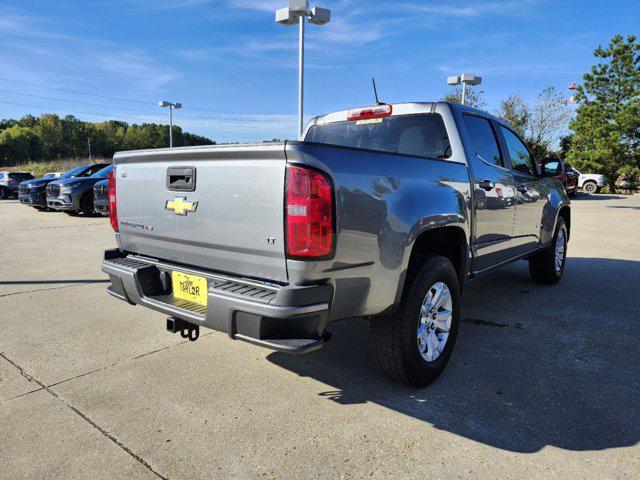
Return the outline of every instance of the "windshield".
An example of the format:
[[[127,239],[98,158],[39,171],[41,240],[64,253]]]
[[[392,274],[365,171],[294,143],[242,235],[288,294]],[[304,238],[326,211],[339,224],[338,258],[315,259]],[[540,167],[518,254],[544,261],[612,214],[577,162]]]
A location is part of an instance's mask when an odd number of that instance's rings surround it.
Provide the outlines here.
[[[62,179],[71,178],[76,176],[83,172],[83,171],[87,169],[87,166],[78,166],[80,167],[76,167],[60,176],[59,178]]]
[[[23,181],[26,180],[30,180],[34,178],[31,174],[27,173],[9,173],[9,178],[13,180]]]
[[[108,179],[110,171],[113,169],[113,165],[110,165],[100,170],[91,177],[95,178]]]
[[[355,121],[346,121],[312,126],[306,137],[306,141],[331,145],[374,150],[389,153],[412,155],[440,159],[450,158],[451,148],[444,123],[440,114],[418,114],[416,115],[403,115]]]

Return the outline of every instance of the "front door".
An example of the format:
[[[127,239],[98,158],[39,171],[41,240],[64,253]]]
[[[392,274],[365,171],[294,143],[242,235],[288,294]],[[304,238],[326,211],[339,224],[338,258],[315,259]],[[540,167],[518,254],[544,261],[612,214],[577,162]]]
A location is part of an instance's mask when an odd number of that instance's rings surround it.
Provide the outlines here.
[[[543,216],[549,189],[545,182],[541,179],[533,156],[516,134],[509,129],[501,125],[500,130],[503,136],[516,186],[516,214],[512,244],[514,255],[521,255],[537,248],[539,243]]]
[[[492,123],[487,119],[473,114],[464,114],[463,118],[469,138],[468,145],[473,151],[468,153],[474,180],[475,219],[473,241],[475,257],[474,272],[484,270],[512,258],[512,248],[511,239],[513,232],[515,213],[515,184],[510,170],[506,167],[505,160],[501,154],[497,136]]]

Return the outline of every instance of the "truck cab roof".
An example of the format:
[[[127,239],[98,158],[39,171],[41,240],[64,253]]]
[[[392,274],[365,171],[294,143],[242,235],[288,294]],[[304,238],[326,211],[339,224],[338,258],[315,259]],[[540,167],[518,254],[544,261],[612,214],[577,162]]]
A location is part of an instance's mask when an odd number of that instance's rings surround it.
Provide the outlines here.
[[[485,111],[473,107],[465,106],[452,102],[438,101],[436,102],[410,102],[386,104],[380,104],[380,106],[391,105],[392,113],[388,116],[408,115],[437,113],[438,107],[447,106],[454,111],[461,111],[473,113],[490,118],[500,123],[504,123],[504,121]],[[312,118],[308,124],[307,129],[314,125],[340,122],[349,120],[349,117],[354,111],[377,107],[373,105],[338,111]]]

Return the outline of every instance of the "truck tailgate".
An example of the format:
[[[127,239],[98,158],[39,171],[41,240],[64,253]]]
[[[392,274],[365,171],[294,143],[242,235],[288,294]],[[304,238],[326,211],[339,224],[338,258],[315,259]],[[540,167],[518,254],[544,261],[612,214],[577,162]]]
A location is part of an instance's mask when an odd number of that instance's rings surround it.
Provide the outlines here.
[[[117,166],[117,204],[120,246],[123,250],[165,260],[231,274],[280,282],[287,282],[287,274],[284,247],[283,203],[286,161],[284,144],[195,147],[117,153],[115,159]],[[191,167],[195,174],[195,189],[191,191],[177,191],[167,183],[168,169]]]

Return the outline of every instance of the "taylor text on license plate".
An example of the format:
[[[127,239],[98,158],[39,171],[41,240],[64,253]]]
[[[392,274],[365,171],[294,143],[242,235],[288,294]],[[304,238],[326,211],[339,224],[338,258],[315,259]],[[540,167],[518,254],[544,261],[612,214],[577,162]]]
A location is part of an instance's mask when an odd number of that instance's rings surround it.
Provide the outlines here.
[[[203,306],[207,306],[207,301],[208,297],[207,292],[207,282],[206,278],[174,271],[172,275],[173,293],[175,298],[177,298],[199,304]]]

